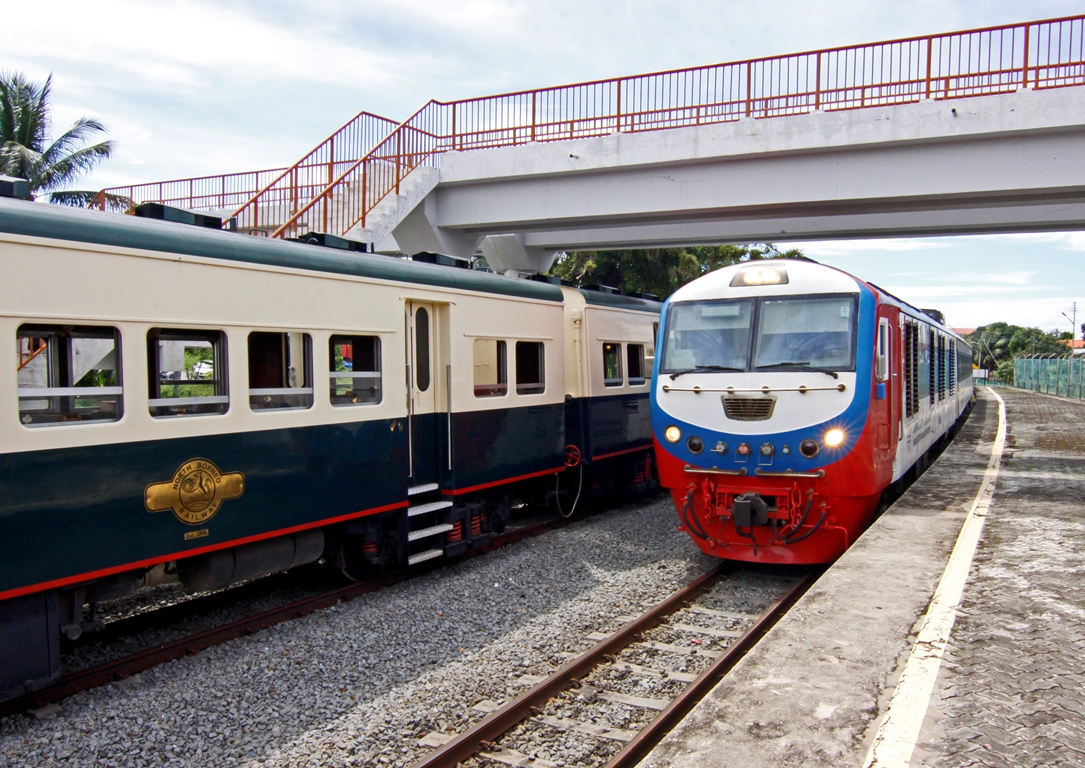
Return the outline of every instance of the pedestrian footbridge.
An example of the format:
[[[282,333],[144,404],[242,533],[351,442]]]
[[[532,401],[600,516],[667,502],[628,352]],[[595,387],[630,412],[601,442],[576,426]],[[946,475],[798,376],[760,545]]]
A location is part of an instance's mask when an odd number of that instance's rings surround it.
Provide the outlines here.
[[[321,231],[362,242],[380,253],[435,251],[468,257],[481,250],[498,271],[544,272],[559,251],[733,242],[1085,229],[1085,88],[1085,29],[1085,15],[627,77],[453,102],[431,101],[402,123],[363,112],[290,168],[106,189],[95,201],[102,207],[153,201],[219,213],[249,234],[281,238]]]

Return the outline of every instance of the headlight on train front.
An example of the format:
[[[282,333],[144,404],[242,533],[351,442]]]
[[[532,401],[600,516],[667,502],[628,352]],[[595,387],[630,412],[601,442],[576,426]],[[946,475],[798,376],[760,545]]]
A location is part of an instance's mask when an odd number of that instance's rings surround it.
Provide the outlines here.
[[[671,443],[677,443],[681,438],[681,431],[677,426],[671,425],[666,428],[664,432],[664,436],[667,441]]]
[[[826,431],[823,438],[825,445],[830,448],[835,448],[840,446],[845,440],[845,435],[842,429],[837,428],[833,428]]]

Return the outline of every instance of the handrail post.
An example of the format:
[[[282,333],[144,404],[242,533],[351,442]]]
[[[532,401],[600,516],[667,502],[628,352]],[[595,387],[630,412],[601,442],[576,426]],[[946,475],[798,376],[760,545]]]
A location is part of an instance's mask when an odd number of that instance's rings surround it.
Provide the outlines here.
[[[530,134],[532,142],[536,141],[537,110],[537,90],[533,90],[531,96],[532,113],[531,134]]]
[[[815,93],[815,110],[821,110],[821,91],[820,87],[821,83],[822,63],[822,52],[819,51],[817,55]]]
[[[451,132],[452,148],[455,152],[457,148],[457,102],[453,102],[452,106],[451,127]],[[398,133],[397,135],[397,148],[398,146]],[[398,192],[398,180],[397,182],[397,194]]]
[[[1023,48],[1024,52],[1023,71],[1023,89],[1029,89],[1029,57],[1030,35],[1030,24],[1026,24],[1024,30],[1024,43]]]
[[[929,100],[931,97],[931,83],[932,67],[933,45],[933,37],[927,37],[927,51],[926,74],[926,93],[925,98]]]
[[[746,94],[745,117],[751,117],[752,79],[752,63],[748,61],[745,64],[747,70],[746,87]]]
[[[395,191],[397,195],[400,193],[401,167],[401,146],[402,130],[397,130],[396,135],[395,166]],[[455,108],[453,114],[455,117]]]
[[[617,131],[621,133],[622,127],[622,80],[620,77],[616,82],[617,93],[616,96],[616,119]]]
[[[361,204],[362,212],[361,225],[363,229],[366,227],[367,203],[367,192],[368,188],[367,181],[367,176],[368,162],[363,162],[362,167],[362,197]]]

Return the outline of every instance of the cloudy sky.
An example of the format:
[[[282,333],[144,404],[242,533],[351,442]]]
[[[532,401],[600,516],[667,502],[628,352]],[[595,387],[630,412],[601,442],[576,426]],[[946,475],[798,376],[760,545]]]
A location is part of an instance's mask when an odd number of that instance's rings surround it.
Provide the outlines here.
[[[117,144],[116,156],[80,186],[87,188],[277,167],[293,162],[361,109],[402,121],[431,98],[444,100],[657,70],[1081,13],[1085,5],[1067,0],[919,0],[914,2],[801,0],[608,0],[352,0],[173,0],[168,4],[139,0],[54,1],[5,7],[0,33],[0,72],[18,70],[39,81],[52,72],[57,129],[86,114],[103,120]],[[1071,325],[1060,315],[1076,300],[1083,304],[1078,323],[1085,321],[1084,234],[1070,234],[802,244],[807,254],[867,277],[915,304],[942,307],[952,325],[972,326],[1000,319],[1049,329]]]

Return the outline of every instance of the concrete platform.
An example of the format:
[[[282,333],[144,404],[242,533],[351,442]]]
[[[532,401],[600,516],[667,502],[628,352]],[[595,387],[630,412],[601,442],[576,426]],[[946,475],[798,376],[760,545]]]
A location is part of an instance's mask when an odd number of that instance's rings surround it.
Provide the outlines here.
[[[759,644],[640,765],[656,768],[675,766],[926,766],[1082,764],[1085,711],[1085,638],[1082,569],[1085,553],[1085,405],[1018,390],[998,390],[1006,400],[1009,434],[997,483],[988,471],[998,427],[998,401],[989,390],[981,389],[972,415],[954,442],[918,482],[866,532]],[[927,612],[948,601],[947,642],[931,642],[916,633],[932,631]],[[986,525],[974,557],[951,556],[965,520],[975,536]],[[956,566],[964,595],[938,585]],[[916,687],[916,662],[929,671],[929,683]],[[994,498],[969,515],[985,485]],[[915,724],[891,735],[886,730],[899,722]]]

